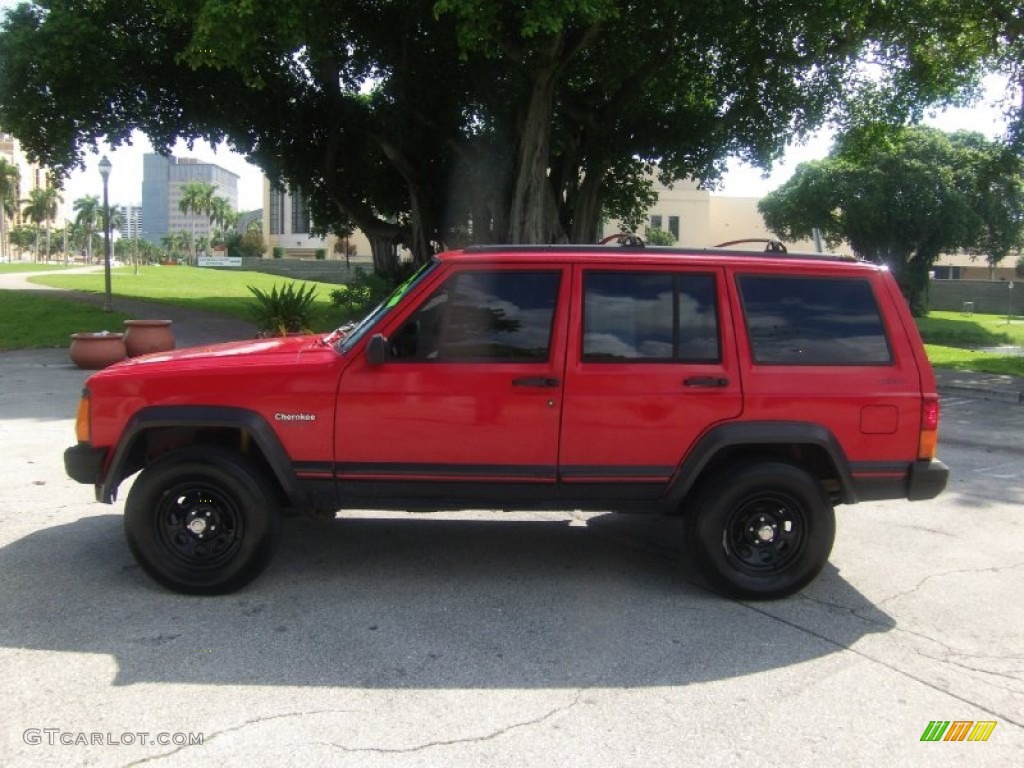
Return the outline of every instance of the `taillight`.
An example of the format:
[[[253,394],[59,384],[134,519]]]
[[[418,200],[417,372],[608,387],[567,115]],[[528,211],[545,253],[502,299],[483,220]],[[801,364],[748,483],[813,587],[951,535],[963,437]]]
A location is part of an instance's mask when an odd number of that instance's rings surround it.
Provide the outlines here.
[[[936,457],[940,409],[938,400],[934,398],[929,398],[924,400],[922,407],[918,455],[918,460],[930,460]]]
[[[77,440],[84,443],[89,442],[91,437],[90,410],[89,390],[83,390],[82,395],[79,401],[76,416],[76,422],[75,429]]]

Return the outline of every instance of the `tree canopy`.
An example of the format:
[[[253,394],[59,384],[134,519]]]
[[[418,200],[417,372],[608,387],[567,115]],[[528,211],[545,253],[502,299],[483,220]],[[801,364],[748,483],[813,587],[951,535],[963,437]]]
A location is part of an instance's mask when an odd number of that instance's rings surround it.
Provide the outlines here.
[[[683,0],[560,0],[524,4],[495,0],[392,0],[342,4],[320,0],[150,0],[126,5],[116,0],[37,0],[10,11],[0,33],[0,124],[20,138],[31,155],[61,173],[79,164],[82,151],[102,139],[116,146],[138,129],[165,150],[179,137],[226,141],[262,168],[272,180],[301,189],[320,229],[343,233],[358,225],[369,237],[379,266],[388,266],[399,243],[424,260],[437,243],[593,241],[604,216],[636,221],[650,197],[649,177],[655,166],[665,182],[691,177],[713,186],[730,156],[766,166],[779,157],[789,139],[807,134],[825,121],[884,116],[901,122],[939,100],[968,98],[988,67],[1017,73],[1022,35],[1017,3],[1010,0],[876,0],[687,2]]]
[[[962,250],[983,256],[993,265],[1024,244],[1024,164],[1019,154],[974,132],[946,133],[927,127],[888,128],[880,126],[864,126],[841,135],[827,158],[799,165],[793,177],[758,203],[768,228],[785,239],[808,238],[816,227],[833,246],[845,239],[859,256],[890,265],[913,309],[919,313],[925,309],[928,272],[941,253]]]

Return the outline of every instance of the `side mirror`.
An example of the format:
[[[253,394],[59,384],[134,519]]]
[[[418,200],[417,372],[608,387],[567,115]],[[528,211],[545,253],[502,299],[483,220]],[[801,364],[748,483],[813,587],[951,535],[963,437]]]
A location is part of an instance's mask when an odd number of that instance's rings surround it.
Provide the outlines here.
[[[375,334],[370,339],[366,348],[366,357],[369,365],[374,366],[381,365],[389,359],[388,340],[383,334]]]

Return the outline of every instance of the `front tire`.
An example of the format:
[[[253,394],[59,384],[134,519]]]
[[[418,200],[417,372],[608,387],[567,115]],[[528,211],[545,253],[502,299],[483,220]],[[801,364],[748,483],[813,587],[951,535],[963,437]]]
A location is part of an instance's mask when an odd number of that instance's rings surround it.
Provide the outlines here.
[[[249,461],[235,453],[215,447],[195,446],[170,453],[143,470],[133,485],[126,501],[124,524],[129,547],[142,569],[157,582],[172,590],[187,594],[225,594],[239,589],[260,574],[270,561],[277,542],[280,525],[280,512],[275,491]]]
[[[815,578],[827,562],[835,538],[835,518],[832,504],[817,479],[800,468],[781,462],[763,462],[720,473],[704,485],[696,500],[695,508],[687,513],[686,547],[701,573],[714,588],[730,596],[746,599],[773,599],[792,595]]]

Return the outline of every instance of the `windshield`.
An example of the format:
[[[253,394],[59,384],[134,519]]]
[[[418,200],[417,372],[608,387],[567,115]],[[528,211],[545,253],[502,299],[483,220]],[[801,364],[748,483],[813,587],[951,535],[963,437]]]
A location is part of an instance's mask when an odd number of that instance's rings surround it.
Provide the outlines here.
[[[396,289],[361,320],[339,341],[337,349],[344,353],[353,347],[377,321],[384,317],[427,275],[440,263],[435,259],[433,259],[418,270],[408,279],[400,285]]]

